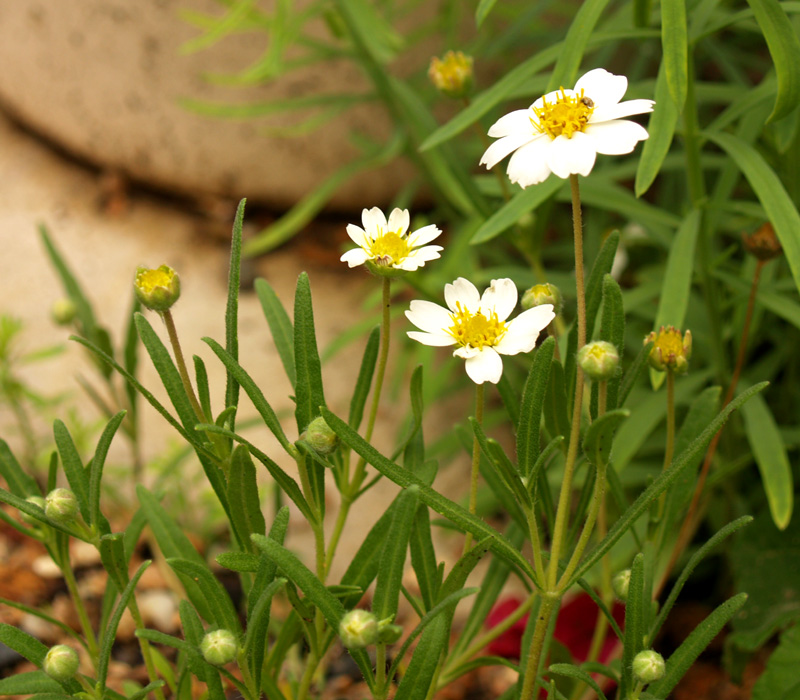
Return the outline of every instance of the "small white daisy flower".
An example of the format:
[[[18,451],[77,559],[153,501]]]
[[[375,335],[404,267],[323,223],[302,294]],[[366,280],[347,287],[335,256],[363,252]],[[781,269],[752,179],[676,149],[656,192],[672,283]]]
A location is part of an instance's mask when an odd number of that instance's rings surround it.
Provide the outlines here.
[[[480,163],[490,169],[512,152],[507,169],[509,179],[524,188],[542,182],[552,173],[564,180],[572,174],[588,175],[593,168],[597,154],[618,155],[630,153],[638,142],[649,138],[645,127],[622,117],[652,112],[654,100],[642,99],[620,102],[627,88],[627,77],[613,74],[603,69],[595,69],[582,76],[572,90],[562,88],[538,99],[529,108],[512,112],[499,119],[489,130],[488,135],[498,139],[483,154]]]
[[[383,213],[378,207],[362,210],[362,220],[363,228],[352,224],[347,225],[347,234],[360,247],[349,250],[339,258],[351,268],[370,262],[377,268],[413,271],[423,266],[426,262],[439,258],[442,247],[437,245],[425,245],[441,235],[441,231],[436,225],[429,225],[411,233],[407,233],[410,221],[409,211],[396,208],[390,213],[388,221]]]
[[[409,337],[429,346],[458,345],[453,354],[466,360],[467,375],[477,384],[498,383],[502,374],[502,355],[512,355],[533,350],[539,333],[555,318],[552,304],[545,304],[525,311],[510,321],[506,321],[516,306],[518,295],[517,288],[511,279],[492,280],[490,285],[481,296],[475,286],[464,278],[459,278],[451,284],[446,284],[444,294],[448,309],[424,300],[413,300],[405,316],[423,332],[409,331]]]

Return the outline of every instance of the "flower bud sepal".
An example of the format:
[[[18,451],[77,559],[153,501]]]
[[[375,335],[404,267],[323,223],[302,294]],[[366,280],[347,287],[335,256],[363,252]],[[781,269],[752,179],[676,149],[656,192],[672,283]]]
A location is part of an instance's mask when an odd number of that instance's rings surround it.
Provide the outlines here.
[[[379,257],[377,260],[367,260],[364,264],[368,271],[372,274],[378,277],[387,278],[391,279],[401,277],[405,275],[407,271],[392,265],[392,261],[388,260],[384,264]]]
[[[402,635],[402,627],[393,623],[394,616],[382,620],[378,622],[378,643],[387,644],[393,644],[397,642]]]

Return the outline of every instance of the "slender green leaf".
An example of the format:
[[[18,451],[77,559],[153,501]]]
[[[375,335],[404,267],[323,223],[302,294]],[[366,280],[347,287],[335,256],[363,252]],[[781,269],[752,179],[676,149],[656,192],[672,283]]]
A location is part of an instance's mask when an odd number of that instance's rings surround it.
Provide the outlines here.
[[[630,413],[629,409],[616,409],[606,413],[591,424],[584,437],[583,448],[589,462],[599,469],[608,465],[609,463],[614,435],[620,424],[629,417]]]
[[[612,231],[606,239],[596,259],[586,284],[586,338],[593,337],[595,324],[602,301],[604,280],[606,276],[610,274],[619,244],[620,238],[619,231]]]
[[[126,411],[121,411],[114,416],[106,426],[101,436],[91,462],[89,480],[89,523],[96,526],[101,517],[100,506],[100,496],[103,468],[111,442],[125,415]]]
[[[797,663],[800,656],[800,625],[795,625],[782,633],[778,646],[772,652],[767,662],[766,668],[753,687],[752,692],[752,700],[797,700],[800,696],[800,681],[797,674]]]
[[[226,338],[226,350],[233,359],[238,360],[238,313],[241,266],[242,236],[243,219],[246,199],[242,198],[239,202],[233,225],[228,284],[228,293],[225,318]],[[233,374],[228,370],[226,377],[225,407],[238,407],[239,385]],[[231,418],[231,429],[234,430],[235,426]]]
[[[260,561],[256,576],[248,597],[248,619],[252,619],[254,608],[261,595],[266,588],[275,578],[277,570],[277,565],[265,555],[261,553]],[[268,537],[282,545],[284,544],[288,528],[290,512],[288,506],[283,506],[276,514],[269,532]]]
[[[439,664],[439,659],[448,641],[448,632],[449,626],[445,617],[440,615],[435,618],[426,628],[422,635],[411,660],[401,680],[394,700],[425,700]]]
[[[62,685],[40,670],[17,673],[0,680],[0,695],[25,695],[37,693],[63,693]]]
[[[694,553],[671,588],[669,595],[658,615],[648,635],[649,640],[655,639],[685,584],[693,572],[703,559],[710,553],[723,541],[732,534],[753,521],[752,516],[743,516],[723,527]]]
[[[759,153],[751,146],[735,136],[719,132],[707,132],[707,137],[716,143],[734,160],[749,182],[764,208],[782,246],[796,285],[800,291],[800,238],[796,235],[800,228],[800,215],[778,177]]]
[[[262,307],[263,312],[267,320],[274,343],[292,388],[296,386],[296,375],[293,344],[294,332],[292,322],[274,290],[265,279],[259,278],[254,282],[254,287]]]
[[[124,612],[134,594],[135,587],[144,572],[152,562],[146,559],[140,565],[122,592],[116,607],[103,631],[100,641],[100,648],[97,665],[97,690],[99,697],[103,697],[111,655],[113,645],[116,640],[118,626]]]
[[[686,0],[661,0],[661,25],[663,62],[670,94],[672,101],[677,107],[681,111],[686,99],[688,80],[688,44],[686,12]]]
[[[549,380],[550,372],[555,345],[555,339],[549,336],[539,348],[530,369],[523,391],[520,410],[520,418],[516,436],[516,452],[519,471],[525,478],[529,478],[541,451],[540,445],[541,439],[540,434],[541,418]]]
[[[91,523],[89,503],[89,478],[68,429],[62,421],[55,419],[54,424],[54,434],[61,461],[71,489],[75,494],[82,516],[87,523]]]
[[[143,485],[138,485],[136,489],[138,498],[144,514],[162,553],[165,558],[180,558],[194,562],[200,566],[204,566],[204,560],[191,543],[183,531],[175,522],[154,496]],[[213,615],[203,593],[197,583],[190,577],[179,573],[179,576],[189,598],[203,617],[208,620],[214,619]]]
[[[418,505],[418,489],[412,486],[403,491],[397,501],[391,527],[392,536],[385,540],[378,570],[376,586],[372,602],[372,610],[377,616],[379,620],[394,619],[396,614],[411,532]]]
[[[15,495],[23,499],[33,495],[42,495],[36,481],[32,476],[24,472],[12,452],[8,445],[4,440],[0,439],[0,473],[5,479],[11,492]]]
[[[791,113],[800,101],[800,39],[794,26],[777,0],[748,0],[748,1],[766,41],[777,74],[778,90],[774,107],[767,121],[774,122]]]
[[[499,443],[487,439],[480,423],[473,416],[469,420],[474,434],[483,453],[511,492],[518,503],[522,503],[528,508],[531,504],[530,497],[523,483],[519,473],[511,463]]]
[[[203,339],[236,379],[237,383],[243,388],[267,426],[287,452],[294,455],[295,449],[286,436],[274,411],[261,390],[250,376],[235,359],[230,356],[217,342],[205,336]]]
[[[670,90],[667,80],[667,71],[666,62],[661,62],[655,88],[654,98],[657,105],[649,119],[648,138],[644,144],[637,169],[635,183],[635,194],[639,198],[649,189],[659,172],[672,143],[681,110],[676,106],[670,94]]]
[[[248,661],[256,687],[260,687],[261,676],[267,644],[272,597],[286,584],[286,579],[278,578],[270,583],[261,593],[249,616],[243,648],[245,657]]]
[[[622,536],[635,522],[661,493],[665,491],[692,461],[697,454],[704,451],[713,437],[726,421],[732,412],[738,408],[753,395],[763,389],[768,384],[764,381],[743,392],[728,405],[684,451],[674,459],[672,465],[658,476],[648,488],[643,492],[626,512],[622,514],[612,527],[608,534],[581,564],[573,577],[573,581],[583,576]]]
[[[480,0],[477,8],[476,9],[475,18],[476,26],[480,27],[483,22],[491,11],[498,0]]]
[[[309,280],[307,273],[301,273],[298,279],[295,296],[294,341],[295,364],[297,373],[297,382],[295,387],[296,401],[296,417],[298,430],[301,434],[319,413],[320,407],[325,404],[322,382],[321,369],[314,326],[313,312]]]
[[[265,534],[266,527],[260,504],[255,469],[247,447],[243,445],[238,445],[233,452],[228,479],[228,488],[227,492],[231,516],[231,522],[241,546],[248,551],[252,549],[251,534]]]
[[[423,504],[419,504],[415,515],[409,544],[412,566],[414,570],[425,610],[430,611],[433,607],[438,594],[439,583],[437,562],[431,534],[430,519],[428,508]]]
[[[370,390],[378,356],[380,337],[380,327],[374,327],[369,336],[365,348],[359,373],[350,404],[348,424],[357,431],[362,421],[364,409]]]
[[[741,593],[722,604],[704,620],[700,623],[666,662],[666,673],[662,679],[650,686],[649,691],[654,697],[662,699],[667,697],[699,655],[722,629],[725,625],[744,604],[748,597],[746,593]]]
[[[99,549],[102,563],[104,568],[119,590],[123,590],[129,581],[128,566],[128,560],[125,555],[122,532],[113,534],[107,534],[101,537]]]
[[[533,211],[551,197],[564,186],[564,182],[558,178],[552,176],[539,185],[526,188],[516,194],[482,224],[471,238],[470,243],[476,245],[493,239],[515,224],[525,215]]]
[[[196,354],[192,358],[195,370],[195,377],[197,392],[197,396],[203,413],[209,421],[212,417],[212,411],[208,376],[204,361]]]
[[[53,528],[70,536],[85,540],[86,542],[86,536],[78,531],[74,531],[60,523],[47,517],[42,508],[9,492],[4,489],[0,488],[0,502],[6,503],[31,516],[35,519]],[[25,529],[20,531],[27,532]]]
[[[242,551],[231,551],[224,552],[216,556],[216,560],[219,565],[231,570],[244,573],[256,573],[259,569],[261,559],[258,555]]]
[[[197,584],[205,598],[212,616],[208,621],[237,634],[241,630],[237,614],[228,593],[206,564],[179,558],[167,558],[167,563],[177,573],[182,575],[182,580],[189,578]]]
[[[5,623],[0,623],[0,641],[24,657],[32,663],[41,668],[48,650],[48,647],[41,643],[38,639],[15,627]]]
[[[624,357],[625,343],[625,318],[623,298],[619,283],[608,273],[603,279],[601,326],[599,330],[600,339],[612,343],[616,348],[620,358]],[[613,409],[618,407],[619,393],[622,377],[622,372],[619,368],[615,374],[607,383],[607,409]]]
[[[759,469],[773,521],[779,529],[784,530],[792,518],[794,485],[791,467],[781,433],[769,408],[761,396],[755,396],[742,409],[746,434]]]
[[[0,604],[20,610],[28,614],[39,618],[61,629],[66,634],[72,637],[85,648],[87,646],[81,635],[63,622],[37,609],[16,601],[0,597]]]
[[[631,575],[628,596],[626,600],[622,663],[621,665],[620,696],[626,698],[633,687],[634,681],[632,671],[633,658],[642,650],[645,627],[645,612],[644,557],[640,552],[634,559],[631,569]]]
[[[558,675],[571,678],[586,684],[593,689],[601,700],[606,700],[606,696],[602,691],[600,687],[590,674],[578,667],[571,664],[558,663],[556,664],[551,664],[548,669],[549,672]]]
[[[564,87],[570,87],[574,84],[577,72],[590,38],[603,12],[609,3],[609,0],[585,0],[574,15],[548,84],[547,92]]]
[[[428,487],[419,479],[386,458],[365,441],[345,423],[327,409],[323,409],[323,415],[327,423],[339,436],[347,444],[370,464],[395,483],[404,488],[413,485],[419,486],[421,501],[465,530],[471,532],[479,541],[487,537],[493,538],[492,549],[511,564],[532,579],[535,575],[530,563],[498,532],[457,504]]]
[[[645,343],[624,375],[620,386],[617,404],[620,407],[624,406],[642,370],[645,366],[652,346],[652,342]]]

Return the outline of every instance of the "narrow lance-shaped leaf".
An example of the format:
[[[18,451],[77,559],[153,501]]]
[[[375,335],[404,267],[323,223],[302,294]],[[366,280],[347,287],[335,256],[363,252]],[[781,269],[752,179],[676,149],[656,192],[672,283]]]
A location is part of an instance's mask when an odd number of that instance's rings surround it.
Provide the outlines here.
[[[246,551],[252,550],[253,546],[250,537],[251,533],[264,535],[266,527],[259,500],[255,469],[247,447],[239,444],[235,449],[232,456],[228,481],[228,499],[230,507],[231,521],[241,546]]]
[[[231,357],[238,360],[238,313],[241,267],[242,233],[244,211],[246,199],[241,199],[238,205],[233,227],[228,283],[228,294],[225,319],[226,335],[226,349]],[[232,373],[228,370],[226,380],[225,407],[238,406],[239,385]],[[231,429],[234,429],[233,419],[231,419]]]
[[[276,348],[292,388],[296,386],[296,373],[294,361],[293,339],[294,335],[292,323],[284,308],[273,289],[266,280],[260,278],[255,281],[254,286],[268,324]]]
[[[295,387],[296,403],[296,416],[298,432],[302,433],[311,422],[319,413],[319,407],[325,404],[322,382],[321,368],[316,339],[310,286],[307,274],[303,272],[298,279],[295,296],[294,341],[295,364],[297,373],[297,383]]]
[[[516,448],[518,467],[522,475],[528,479],[540,453],[540,429],[542,412],[546,395],[555,343],[555,338],[548,337],[538,349],[526,381],[522,396],[519,424],[516,437]]]
[[[642,650],[645,612],[644,561],[644,555],[639,553],[634,559],[631,569],[629,590],[625,608],[625,619],[620,693],[621,697],[627,697],[633,686],[632,663],[637,653]]]
[[[167,563],[177,573],[182,574],[182,580],[189,578],[197,584],[206,600],[212,617],[208,621],[214,623],[220,628],[224,628],[236,634],[241,631],[238,616],[229,595],[218,579],[213,574],[206,564],[179,558],[168,558]]]
[[[91,523],[89,504],[89,479],[71,436],[67,428],[61,420],[55,420],[54,425],[54,434],[60,457],[71,489],[75,494],[82,516],[87,523]]]
[[[688,43],[686,13],[686,0],[661,0],[661,21],[663,61],[671,98],[680,111],[686,99],[688,80]]]
[[[103,469],[109,448],[115,434],[126,414],[125,410],[121,411],[110,420],[100,438],[92,460],[89,479],[89,524],[98,525],[98,520],[101,516],[100,509],[100,494]]]

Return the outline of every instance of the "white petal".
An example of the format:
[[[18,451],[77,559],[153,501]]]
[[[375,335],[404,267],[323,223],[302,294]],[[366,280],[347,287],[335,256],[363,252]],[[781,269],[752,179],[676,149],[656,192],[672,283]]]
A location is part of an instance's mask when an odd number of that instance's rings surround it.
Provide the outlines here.
[[[591,98],[598,107],[618,103],[624,95],[627,89],[628,82],[626,76],[615,75],[603,69],[599,68],[588,72],[579,79],[574,88],[576,94],[580,94],[581,90],[584,90],[585,95]]]
[[[349,236],[356,244],[362,247],[369,247],[369,241],[364,230],[353,224],[348,224],[346,229]]]
[[[470,379],[477,384],[482,384],[487,381],[496,385],[501,379],[503,367],[502,360],[495,350],[489,347],[484,347],[480,353],[466,360],[465,368]]]
[[[341,256],[340,260],[347,263],[350,268],[363,264],[366,260],[370,259],[370,255],[366,251],[361,248],[355,248],[348,251]]]
[[[516,306],[518,296],[518,292],[516,286],[512,280],[508,278],[501,278],[503,279],[492,280],[490,286],[486,289],[481,298],[481,309],[487,317],[494,311],[497,315],[499,321],[503,321],[509,316]]]
[[[459,357],[464,359],[468,359],[474,357],[480,353],[481,349],[469,345],[467,346],[460,346],[456,348],[453,352],[453,356]]]
[[[529,352],[534,348],[539,334],[555,317],[552,305],[548,304],[530,309],[524,312],[507,324],[506,333],[495,347],[496,351],[501,354],[512,355],[522,352]]]
[[[530,129],[530,119],[532,112],[528,109],[523,109],[514,111],[502,117],[491,126],[488,132],[488,136],[495,138],[505,137],[520,131],[524,131]]]
[[[451,284],[446,284],[444,292],[446,302],[451,311],[456,312],[456,302],[460,302],[462,308],[468,309],[472,311],[476,311],[480,304],[480,296],[476,287],[468,280],[460,277]]]
[[[390,232],[395,232],[402,236],[407,230],[409,226],[410,218],[408,210],[402,210],[396,207],[390,214],[387,226],[387,230]]]
[[[410,308],[404,313],[409,321],[420,329],[432,333],[440,333],[445,329],[449,328],[453,325],[453,321],[450,312],[446,309],[439,305],[425,300],[415,300],[410,303]]]
[[[362,223],[367,235],[374,239],[381,233],[385,232],[387,228],[387,222],[384,214],[377,206],[371,209],[362,211]]]
[[[426,262],[440,258],[440,251],[444,249],[440,246],[425,246],[425,247],[414,250],[399,263],[393,267],[409,271],[414,271],[420,267],[424,266]]]
[[[455,341],[452,336],[441,334],[434,334],[422,332],[410,331],[406,333],[410,338],[429,346],[442,347],[454,344]]]
[[[552,143],[549,137],[543,134],[519,149],[514,153],[508,163],[507,172],[509,178],[512,183],[517,183],[524,188],[528,186],[537,184],[545,180],[550,175],[551,171],[547,164],[546,154]]]
[[[636,99],[617,104],[601,106],[595,108],[589,120],[589,124],[602,122],[634,115],[639,114],[649,113],[653,111],[654,101],[647,99]]]
[[[565,179],[572,174],[589,175],[595,162],[596,156],[593,139],[582,132],[575,132],[570,139],[561,135],[552,141],[547,153],[547,166],[560,178]]]
[[[437,238],[442,232],[436,225],[430,224],[411,233],[407,236],[407,243],[413,248],[417,248],[426,244]]]
[[[538,136],[531,127],[525,132],[516,133],[502,138],[490,145],[484,153],[480,161],[479,165],[485,165],[487,169],[490,169],[509,154],[533,140]]]
[[[594,147],[598,153],[609,155],[618,155],[630,153],[638,142],[648,138],[648,132],[640,125],[634,122],[626,120],[617,120],[596,124],[587,125],[585,134],[592,140]]]

